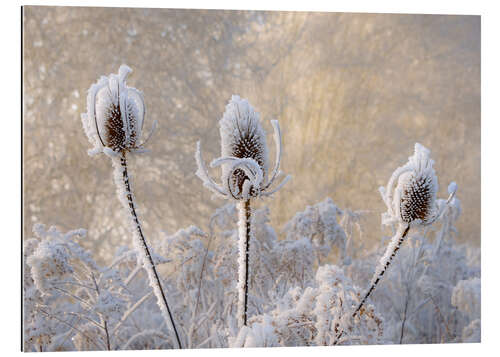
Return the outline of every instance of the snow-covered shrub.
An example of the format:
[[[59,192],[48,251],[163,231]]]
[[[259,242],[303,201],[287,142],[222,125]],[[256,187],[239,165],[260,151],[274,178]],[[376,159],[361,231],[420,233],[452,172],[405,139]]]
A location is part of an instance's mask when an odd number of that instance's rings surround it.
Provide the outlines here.
[[[460,341],[466,343],[476,343],[481,341],[481,320],[479,319],[475,319],[468,325],[463,329]]]
[[[326,258],[329,254],[333,246],[337,245],[340,257],[343,263],[348,263],[348,259],[346,255],[346,235],[338,223],[336,219],[344,214],[333,202],[329,197],[323,201],[313,206],[307,206],[305,210],[296,214],[284,227],[287,239],[297,241],[305,238],[312,244],[319,255],[317,259]]]
[[[463,296],[479,289],[478,249],[456,243],[454,222],[459,218],[460,202],[455,196],[449,203],[443,213],[429,229],[413,230],[381,282],[382,289],[376,289],[361,314],[351,315],[362,298],[362,290],[373,274],[373,263],[385,250],[384,242],[373,250],[362,249],[355,226],[362,223],[362,214],[345,210],[324,210],[335,215],[325,220],[338,219],[343,226],[338,228],[347,238],[348,246],[357,248],[356,256],[346,255],[352,262],[346,266],[336,254],[319,260],[321,250],[298,230],[294,231],[294,216],[282,233],[276,232],[270,224],[269,211],[266,207],[254,211],[255,240],[251,247],[249,320],[247,326],[240,329],[237,322],[237,262],[238,252],[237,211],[235,203],[229,203],[217,209],[206,223],[207,231],[193,226],[165,236],[152,252],[164,284],[173,300],[171,307],[186,348],[242,346],[290,346],[327,344],[472,342],[479,340],[480,316],[473,312],[479,301],[477,293],[470,308],[463,306],[463,312],[452,305],[453,292],[459,285]],[[158,311],[154,297],[142,266],[137,264],[137,251],[118,246],[113,261],[106,267],[97,266],[78,243],[83,232],[62,233],[53,228],[47,231],[37,225],[34,238],[25,241],[24,309],[26,350],[87,350],[106,349],[107,340],[101,319],[106,322],[111,349],[145,349],[174,348],[173,335]],[[40,262],[37,247],[46,240],[51,244],[68,247],[66,255],[71,273],[60,274],[40,285],[46,294],[37,288],[29,262]],[[346,331],[338,340],[333,332],[336,322]],[[97,295],[92,274],[101,292],[109,292],[114,299]],[[328,199],[310,207],[336,204]],[[322,265],[325,259],[334,260],[335,265]],[[469,282],[474,282],[475,290],[469,290]],[[61,286],[67,293],[62,293],[56,286]],[[81,299],[72,299],[69,293]]]
[[[24,332],[25,350],[30,351],[85,350],[146,349],[175,348],[175,338],[165,324],[165,320],[159,314],[142,264],[138,264],[137,251],[122,247],[117,248],[114,260],[106,267],[99,266],[92,258],[89,252],[82,248],[78,241],[85,236],[85,230],[77,230],[64,233],[53,227],[47,230],[41,225],[36,225],[34,229],[35,237],[24,241]],[[159,267],[170,261],[152,250],[152,254]],[[147,331],[156,331],[149,335]]]
[[[447,199],[438,198],[434,173],[428,151],[417,144],[415,154],[403,168],[395,171],[387,190],[381,190],[389,211],[382,218],[394,237],[383,237],[379,246],[367,249],[363,242],[363,212],[340,208],[329,198],[307,207],[294,215],[281,231],[275,230],[270,221],[268,208],[253,209],[251,216],[252,243],[249,247],[246,281],[248,296],[248,318],[246,326],[241,324],[241,291],[237,277],[241,273],[240,222],[239,202],[231,202],[219,208],[209,217],[172,234],[165,233],[155,246],[146,246],[158,274],[158,279],[171,298],[170,310],[185,348],[300,346],[351,344],[470,342],[480,342],[480,252],[478,248],[457,243],[455,223],[462,212],[454,183],[449,186]],[[168,319],[158,311],[158,290],[151,289],[151,267],[143,264],[143,251],[125,246],[117,247],[113,260],[101,267],[79,243],[86,233],[81,229],[64,233],[53,227],[47,230],[41,225],[35,225],[33,238],[24,240],[24,342],[26,351],[150,349],[178,348],[179,344]],[[383,288],[374,290],[373,264],[381,256],[382,262],[374,275]],[[141,227],[137,221],[132,228]]]
[[[480,317],[481,308],[480,307],[481,296],[480,287],[481,286],[479,278],[477,277],[459,281],[453,290],[453,294],[451,300],[453,306],[457,307],[459,311],[472,318]]]
[[[303,289],[296,287],[291,289],[276,303],[276,307],[265,314],[255,316],[250,319],[250,327],[241,329],[239,335],[230,343],[234,347],[306,346],[311,345],[334,345],[339,343],[348,344],[371,344],[380,342],[383,335],[382,318],[372,305],[365,306],[359,316],[353,317],[351,312],[359,302],[360,292],[344,274],[341,268],[331,265],[324,265],[317,270],[314,285]],[[339,331],[344,331],[343,336],[338,340]]]
[[[464,342],[480,342],[480,331],[481,303],[481,286],[480,279],[476,277],[459,281],[453,290],[451,301],[452,305],[456,307],[466,317],[466,321],[471,321],[468,325],[463,328],[461,337]]]
[[[129,297],[117,279],[111,286],[107,277],[116,272],[111,269],[104,271],[95,263],[90,254],[79,245],[77,240],[86,236],[85,230],[75,230],[64,234],[52,226],[46,231],[44,225],[36,224],[33,230],[36,237],[25,241],[24,290],[25,308],[24,312],[25,336],[25,346],[39,351],[69,349],[71,338],[79,336],[87,342],[84,349],[106,349],[109,345],[107,326],[108,321],[116,320],[121,314]],[[93,338],[84,332],[84,324],[91,323]],[[75,326],[82,324],[81,328]]]

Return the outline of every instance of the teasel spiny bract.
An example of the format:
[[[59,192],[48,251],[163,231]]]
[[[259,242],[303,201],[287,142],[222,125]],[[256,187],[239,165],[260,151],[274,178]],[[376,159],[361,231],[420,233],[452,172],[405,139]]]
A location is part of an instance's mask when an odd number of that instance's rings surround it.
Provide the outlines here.
[[[138,257],[138,263],[144,266],[161,311],[168,326],[173,330],[175,335],[174,344],[181,349],[181,342],[158,274],[138,217],[135,200],[131,187],[131,178],[128,172],[126,157],[127,153],[136,153],[145,152],[143,146],[150,138],[156,126],[154,122],[152,131],[143,143],[139,144],[142,133],[146,110],[142,93],[134,88],[127,86],[126,79],[132,70],[127,65],[121,65],[117,74],[102,77],[89,88],[87,100],[87,113],[82,114],[82,123],[90,142],[95,146],[89,151],[89,155],[94,155],[102,152],[111,158],[114,169],[114,176],[118,197],[130,219],[130,225]]]
[[[247,325],[249,266],[249,244],[254,232],[251,228],[252,215],[250,201],[255,198],[269,196],[280,189],[291,177],[286,176],[278,186],[271,190],[271,186],[281,174],[280,168],[281,152],[281,137],[280,128],[277,120],[271,121],[274,131],[274,137],[276,148],[276,160],[271,174],[269,178],[268,152],[266,142],[265,132],[261,125],[259,115],[246,99],[241,99],[238,95],[233,95],[227,106],[222,118],[219,122],[221,139],[221,157],[211,162],[211,167],[222,167],[221,185],[217,184],[210,178],[201,155],[200,141],[197,143],[196,160],[198,167],[196,174],[202,181],[205,186],[220,197],[237,200],[239,212],[239,239],[238,308],[238,322],[240,327]]]

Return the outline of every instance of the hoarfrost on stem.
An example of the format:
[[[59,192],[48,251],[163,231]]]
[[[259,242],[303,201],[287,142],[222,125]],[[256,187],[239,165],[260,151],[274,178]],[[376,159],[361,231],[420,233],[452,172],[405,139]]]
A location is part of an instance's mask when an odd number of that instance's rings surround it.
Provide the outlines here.
[[[138,261],[140,265],[143,265],[148,275],[150,285],[157,299],[158,305],[168,325],[174,330],[177,342],[179,340],[177,333],[165,295],[156,269],[151,247],[148,246],[143,234],[143,230],[138,217],[134,195],[131,189],[131,177],[128,173],[124,155],[120,157],[115,156],[111,158],[114,169],[114,178],[117,191],[117,195],[129,219],[130,231],[132,233],[134,246],[138,254]],[[181,343],[177,343],[179,348]]]

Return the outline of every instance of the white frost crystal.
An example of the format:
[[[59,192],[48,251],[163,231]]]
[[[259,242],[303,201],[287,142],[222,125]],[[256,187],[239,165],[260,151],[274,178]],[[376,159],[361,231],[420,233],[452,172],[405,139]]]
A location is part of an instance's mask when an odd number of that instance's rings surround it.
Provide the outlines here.
[[[74,230],[64,234],[60,233],[54,226],[45,231],[45,225],[37,224],[33,227],[33,231],[40,241],[33,250],[32,254],[26,259],[26,263],[31,268],[31,272],[36,288],[43,293],[49,293],[54,287],[52,283],[70,276],[74,273],[74,262],[78,260],[97,270],[97,266],[91,257],[89,252],[83,249],[72,240],[76,237],[84,237],[86,233],[85,229]]]

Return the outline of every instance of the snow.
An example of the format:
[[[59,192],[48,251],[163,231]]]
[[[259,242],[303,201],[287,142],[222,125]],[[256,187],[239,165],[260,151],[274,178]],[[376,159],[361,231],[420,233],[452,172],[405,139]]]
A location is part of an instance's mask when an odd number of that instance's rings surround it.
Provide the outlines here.
[[[31,268],[31,273],[36,287],[43,293],[47,293],[52,287],[50,283],[55,280],[62,279],[72,273],[73,269],[69,262],[71,258],[63,241],[56,239],[45,240],[39,244],[27,261],[27,263]]]
[[[226,192],[229,192],[231,196],[241,200],[247,200],[251,198],[250,191],[253,187],[254,191],[254,196],[259,196],[259,189],[263,180],[263,172],[261,167],[253,158],[242,158],[240,159],[232,157],[223,157],[212,161],[211,167],[223,166],[222,182],[226,183]],[[237,170],[243,171],[246,176],[246,179],[243,185],[243,189],[239,193],[239,188],[235,186],[232,177],[237,174]]]
[[[404,224],[400,224],[395,235],[391,239],[389,243],[383,256],[380,258],[379,263],[376,268],[370,284],[375,285],[377,280],[382,277],[382,276],[388,268],[396,252],[404,241],[403,233],[408,229],[408,226]]]
[[[226,197],[227,194],[225,190],[218,185],[212,180],[208,174],[206,166],[202,157],[201,150],[201,142],[198,141],[195,156],[196,161],[197,165],[197,170],[195,174],[202,180],[204,186],[211,190],[213,192],[221,197]]]
[[[108,319],[113,319],[117,320],[121,317],[125,310],[125,301],[119,297],[112,294],[109,290],[105,289],[101,289],[99,293],[97,301],[95,305],[95,311],[99,313],[103,316]]]
[[[333,202],[329,197],[323,201],[313,206],[307,206],[305,210],[296,214],[284,227],[283,230],[286,234],[287,240],[299,240],[303,238],[307,239],[320,251],[322,256],[326,258],[330,252],[332,247],[337,245],[339,249],[341,258],[344,263],[347,261],[346,252],[346,245],[347,237],[337,220],[343,213]]]
[[[360,319],[354,320],[349,313],[351,307],[356,304],[357,288],[352,285],[352,281],[345,276],[342,269],[333,265],[325,265],[318,268],[313,285],[304,289],[292,288],[276,303],[276,308],[264,314],[253,317],[251,326],[242,328],[237,336],[229,346],[234,347],[279,346],[332,345],[338,342],[336,330],[343,329],[352,331],[355,337],[347,336],[343,339],[343,343],[376,343],[380,341],[382,334],[382,320],[375,310],[373,306],[369,306],[365,315]]]

